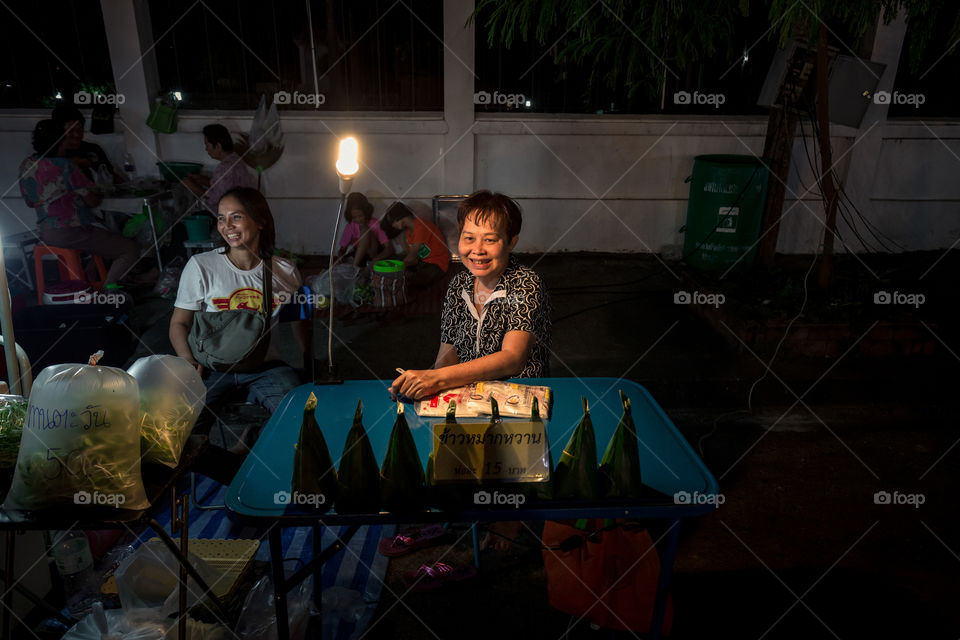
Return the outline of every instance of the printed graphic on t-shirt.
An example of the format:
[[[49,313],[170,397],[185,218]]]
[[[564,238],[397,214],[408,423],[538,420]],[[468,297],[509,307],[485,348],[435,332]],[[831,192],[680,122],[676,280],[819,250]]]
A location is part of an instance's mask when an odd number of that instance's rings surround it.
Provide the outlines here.
[[[431,250],[429,246],[425,243],[420,246],[417,255],[420,260],[424,260],[431,254]]]
[[[260,311],[263,296],[262,292],[256,288],[246,287],[234,290],[228,297],[219,297],[211,299],[213,306],[220,310],[230,310],[243,309],[256,311]],[[272,308],[275,310],[279,304],[278,298],[274,296]]]

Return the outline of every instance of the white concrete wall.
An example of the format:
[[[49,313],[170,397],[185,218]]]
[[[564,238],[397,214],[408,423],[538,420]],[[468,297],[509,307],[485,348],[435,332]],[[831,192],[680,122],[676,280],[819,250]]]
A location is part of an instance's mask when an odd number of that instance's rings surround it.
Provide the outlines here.
[[[525,209],[525,223],[519,247],[520,251],[661,251],[665,246],[681,244],[690,185],[685,184],[697,155],[719,153],[756,154],[762,151],[766,122],[763,117],[572,116],[484,114],[472,120],[472,31],[458,31],[473,2],[445,0],[445,32],[453,44],[445,58],[445,111],[425,114],[323,114],[280,112],[286,147],[281,160],[264,174],[264,188],[276,217],[279,245],[299,252],[327,253],[339,196],[333,168],[337,136],[352,133],[361,140],[361,170],[353,188],[370,196],[379,217],[393,199],[403,199],[426,216],[432,196],[488,188],[515,196]],[[960,235],[960,180],[960,122],[927,124],[886,120],[886,109],[874,105],[860,129],[832,127],[835,169],[840,179],[852,179],[849,190],[862,213],[906,250],[948,248]],[[235,132],[249,130],[251,112],[183,112],[176,135],[144,134],[140,123],[146,99],[128,100],[136,109],[120,110],[116,135],[94,138],[119,160],[124,144],[136,152],[141,171],[159,155],[163,159],[213,162],[202,152],[202,125],[219,121]],[[34,213],[23,205],[16,183],[18,163],[29,153],[29,131],[44,112],[0,110],[0,203],[0,233],[13,233],[33,226]],[[777,250],[788,253],[810,253],[822,239],[822,209],[802,142],[796,142]],[[879,28],[874,58],[893,59],[902,41],[902,23]],[[135,29],[112,30],[111,54],[131,57],[141,45]],[[127,75],[125,90],[149,94],[149,73]],[[863,250],[840,221],[840,232],[853,251]],[[131,21],[132,11],[113,16],[115,22]],[[889,66],[880,87],[892,85]],[[816,141],[808,140],[809,153],[815,153]],[[123,61],[114,61],[114,68],[128,68]]]

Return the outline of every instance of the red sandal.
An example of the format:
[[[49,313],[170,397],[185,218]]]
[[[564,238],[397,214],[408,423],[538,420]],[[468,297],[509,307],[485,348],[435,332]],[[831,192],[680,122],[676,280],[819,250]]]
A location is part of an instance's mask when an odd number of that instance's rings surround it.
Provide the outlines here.
[[[406,572],[401,578],[403,583],[410,591],[422,592],[435,590],[447,583],[458,582],[474,577],[478,571],[472,563],[456,567],[440,562],[431,565],[421,565],[418,570]]]
[[[411,528],[392,538],[384,538],[379,541],[378,549],[381,554],[390,557],[402,556],[412,551],[432,545],[436,540],[445,534],[445,528],[441,525],[435,524],[420,528]]]

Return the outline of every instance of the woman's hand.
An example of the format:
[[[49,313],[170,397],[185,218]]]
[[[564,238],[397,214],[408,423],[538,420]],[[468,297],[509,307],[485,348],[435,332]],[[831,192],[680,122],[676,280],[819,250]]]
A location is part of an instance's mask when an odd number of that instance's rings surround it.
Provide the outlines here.
[[[437,370],[407,370],[393,382],[390,388],[391,394],[395,396],[401,395],[411,399],[419,399],[433,395],[444,388],[442,383],[441,376]]]

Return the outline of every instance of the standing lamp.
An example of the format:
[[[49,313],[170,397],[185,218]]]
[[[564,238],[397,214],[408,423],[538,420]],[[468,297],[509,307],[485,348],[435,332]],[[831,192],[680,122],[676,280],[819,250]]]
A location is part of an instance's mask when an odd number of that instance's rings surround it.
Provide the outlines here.
[[[348,137],[340,140],[336,170],[339,180],[339,188],[341,195],[333,236],[332,235],[328,272],[330,286],[328,332],[328,375],[331,382],[335,376],[335,369],[332,356],[332,349],[334,305],[333,269],[337,238],[341,219],[347,196],[351,189],[353,179],[359,169],[358,158],[358,144],[355,138]]]

